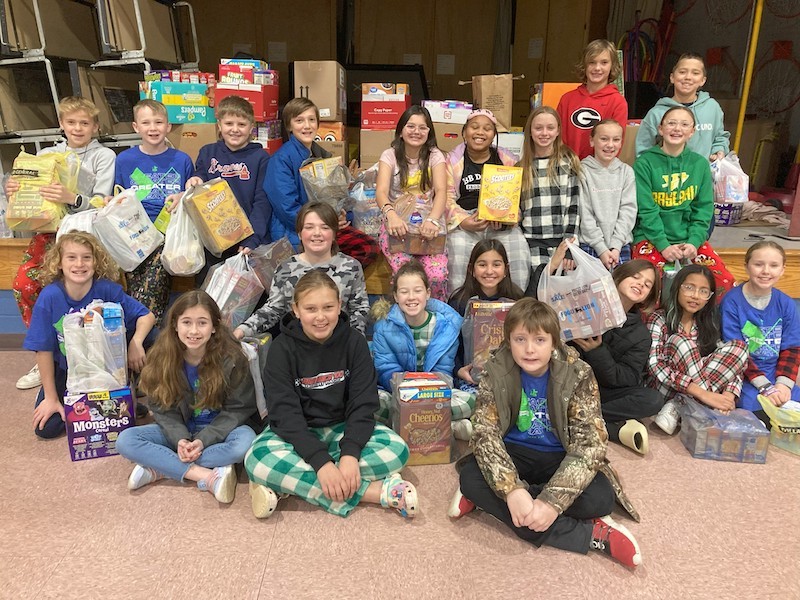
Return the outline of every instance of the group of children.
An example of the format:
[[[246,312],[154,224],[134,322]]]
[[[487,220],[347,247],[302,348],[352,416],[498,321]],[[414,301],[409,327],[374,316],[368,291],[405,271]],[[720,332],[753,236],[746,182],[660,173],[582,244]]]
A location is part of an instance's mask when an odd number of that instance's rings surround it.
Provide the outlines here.
[[[325,154],[314,141],[320,114],[308,99],[292,99],[282,113],[289,140],[272,158],[250,139],[252,108],[242,98],[228,97],[216,108],[222,140],[201,150],[196,167],[164,141],[170,127],[160,103],[140,101],[134,115],[143,144],[118,156],[116,182],[136,188],[151,218],[189,186],[220,176],[226,178],[256,231],[228,256],[287,235],[300,252],[277,268],[266,303],[232,332],[223,324],[216,303],[202,291],[187,292],[166,311],[169,283],[155,253],[128,277],[128,296],[117,282],[119,271],[93,236],[78,232],[59,237],[35,236],[21,277],[20,300],[33,305],[24,347],[35,352],[43,386],[33,415],[36,435],[53,437],[63,431],[63,397],[66,373],[60,317],[97,299],[122,302],[129,334],[129,367],[138,372],[156,423],[124,430],[116,445],[135,465],[127,485],[134,490],[163,478],[194,481],[221,502],[232,502],[236,486],[235,463],[245,461],[254,515],[267,518],[285,493],[295,495],[344,517],[359,503],[381,504],[411,518],[420,508],[416,488],[399,474],[408,459],[408,447],[384,424],[393,374],[416,370],[437,372],[453,380],[452,414],[456,438],[469,439],[474,454],[459,462],[460,486],[448,513],[457,518],[477,506],[506,523],[524,540],[579,552],[596,549],[633,568],[642,561],[634,536],[609,516],[617,500],[636,521],[638,516],[605,458],[607,438],[646,454],[649,441],[642,418],[655,415],[655,423],[670,434],[678,424],[678,406],[687,396],[723,412],[737,405],[758,411],[757,392],[779,406],[794,396],[800,341],[793,302],[775,288],[786,261],[780,245],[761,241],[746,253],[747,282],[717,302],[734,281],[707,243],[714,206],[707,160],[728,149],[721,133],[701,155],[689,149],[696,123],[693,104],[714,102],[697,92],[705,79],[700,58],[682,56],[671,75],[677,103],[652,119],[662,141],[642,153],[633,170],[618,160],[626,117],[616,115],[624,101],[611,84],[619,64],[612,44],[593,41],[583,58],[585,83],[554,110],[545,106],[532,112],[524,128],[522,219],[513,227],[476,218],[482,164],[511,164],[511,158],[493,145],[497,121],[489,110],[474,110],[463,127],[464,144],[446,156],[438,149],[429,113],[413,106],[399,118],[394,143],[379,159],[376,198],[384,218],[377,244],[328,205],[309,202],[298,171],[303,162]],[[542,270],[572,266],[565,240],[578,237],[611,271],[627,317],[622,327],[565,346],[554,310],[534,297]],[[477,379],[465,351],[460,328],[471,298],[514,301],[505,321],[503,340]],[[362,267],[375,259],[378,244],[393,269],[393,307],[378,315],[371,350],[365,337],[369,306]],[[70,150],[88,157],[97,127],[96,110],[84,99],[65,99],[59,115]],[[268,414],[265,423],[256,418],[256,391],[237,338],[275,331],[263,375]],[[410,223],[429,243],[448,229],[447,251],[413,257],[391,243],[408,235]],[[81,211],[87,203],[56,184],[42,193]],[[661,296],[661,266],[683,260],[696,263],[682,267]],[[97,177],[90,195],[109,196],[111,178]],[[577,115],[586,105],[598,114],[590,130]]]

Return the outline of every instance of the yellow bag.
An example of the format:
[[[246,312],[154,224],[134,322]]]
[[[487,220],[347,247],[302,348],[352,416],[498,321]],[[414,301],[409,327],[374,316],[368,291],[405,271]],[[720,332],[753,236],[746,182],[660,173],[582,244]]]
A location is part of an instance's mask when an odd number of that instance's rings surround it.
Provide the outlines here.
[[[53,153],[37,156],[22,151],[14,161],[10,175],[20,184],[19,190],[9,196],[9,205],[6,217],[9,227],[14,231],[56,232],[60,222],[67,212],[67,206],[61,203],[44,200],[39,193],[40,187],[54,183],[60,183],[71,192],[77,194],[77,184],[80,162],[77,156],[73,152]]]
[[[767,398],[759,394],[757,398],[763,409],[769,417],[771,425],[770,439],[770,443],[778,447],[793,453],[800,455],[800,411],[792,410],[774,406]]]

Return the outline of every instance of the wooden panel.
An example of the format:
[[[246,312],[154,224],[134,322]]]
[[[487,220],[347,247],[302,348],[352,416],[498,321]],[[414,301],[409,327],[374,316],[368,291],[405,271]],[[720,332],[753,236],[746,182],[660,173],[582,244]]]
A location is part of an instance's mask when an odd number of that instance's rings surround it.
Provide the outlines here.
[[[230,16],[238,14],[239,18],[225,18],[221,16],[219,0],[190,0],[194,11],[200,57],[200,67],[202,71],[218,73],[219,58],[230,57],[234,54],[234,45],[250,46],[252,54],[266,56],[266,45],[261,39],[259,34],[262,18],[262,3],[251,0],[225,0],[225,14]]]
[[[785,271],[777,287],[792,298],[800,298],[800,250],[792,249],[786,249],[786,266]],[[744,259],[747,248],[715,248],[728,270],[734,275],[737,282],[741,284],[748,278],[746,272],[744,265]]]
[[[6,239],[0,239],[0,289],[11,289],[13,281],[16,275],[18,269],[22,262],[22,256],[25,250],[30,243],[30,239],[20,238],[8,238]]]
[[[54,56],[91,61],[96,61],[99,57],[99,46],[94,13],[89,5],[63,0],[38,0],[46,44],[45,52],[46,56]],[[9,40],[12,46],[18,45],[22,49],[32,49],[42,47],[36,25],[32,0],[5,0],[7,9],[13,12],[14,21],[9,26]]]
[[[355,63],[374,64],[404,64],[404,55],[413,54],[421,55],[426,77],[429,81],[433,78],[435,71],[434,40],[434,10],[435,3],[428,0],[357,0],[355,13],[354,51]],[[438,96],[436,90],[431,89],[432,97]]]
[[[175,44],[171,16],[171,8],[154,0],[139,0],[140,9],[145,39],[145,56],[150,59],[171,63],[176,63],[180,62]],[[137,50],[141,48],[133,0],[109,0],[111,26],[110,37],[111,44],[119,50]]]
[[[559,0],[551,3],[548,21],[548,28],[546,44],[546,62],[544,70],[544,81],[557,82],[580,81],[575,68],[576,63],[580,60],[583,49],[587,42],[587,22],[590,11],[591,0]]]
[[[514,81],[514,101],[528,101],[530,97],[530,85],[543,81],[544,69],[545,45],[547,34],[548,13],[550,4],[548,0],[530,0],[523,2],[517,2],[516,9],[513,46],[512,51],[512,70],[515,75],[525,74],[525,79]]]
[[[471,101],[473,97],[471,86],[458,86],[458,80],[470,80],[472,75],[492,74],[492,57],[499,4],[499,0],[436,0],[435,5],[435,38],[434,55],[437,61],[440,55],[451,55],[455,57],[454,73],[450,75],[440,74],[436,72],[426,73],[432,91],[438,99],[457,99]],[[453,17],[457,15],[467,16],[470,24],[469,33],[465,31],[463,19]]]

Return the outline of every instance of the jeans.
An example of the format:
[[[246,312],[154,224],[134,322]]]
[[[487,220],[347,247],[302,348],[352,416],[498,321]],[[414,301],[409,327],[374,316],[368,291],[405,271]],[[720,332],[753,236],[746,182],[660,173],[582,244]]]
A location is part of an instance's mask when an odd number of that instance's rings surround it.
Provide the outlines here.
[[[39,437],[45,439],[50,439],[58,437],[65,433],[65,424],[58,412],[54,412],[46,422],[43,427],[34,429],[34,433]],[[63,399],[65,394],[67,373],[59,367],[57,363],[55,365],[55,385],[58,396],[58,400],[63,404]],[[44,399],[44,387],[40,387],[35,402],[35,407],[42,403]]]
[[[225,466],[241,462],[256,436],[254,431],[248,426],[244,425],[235,428],[223,442],[204,448],[200,458],[194,463],[187,463],[180,460],[176,451],[171,448],[171,444],[164,435],[159,425],[152,424],[125,429],[118,437],[116,447],[119,453],[126,458],[144,467],[151,468],[174,480],[182,482],[192,464],[211,469],[216,467]]]

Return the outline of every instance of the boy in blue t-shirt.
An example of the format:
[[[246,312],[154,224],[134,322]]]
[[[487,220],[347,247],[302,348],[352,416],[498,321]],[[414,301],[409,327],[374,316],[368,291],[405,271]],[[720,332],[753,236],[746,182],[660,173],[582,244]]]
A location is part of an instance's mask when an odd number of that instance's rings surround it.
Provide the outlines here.
[[[133,188],[151,220],[155,221],[169,197],[182,192],[187,181],[193,174],[193,163],[188,155],[167,145],[166,137],[171,129],[165,105],[157,101],[146,99],[135,104],[133,129],[142,137],[142,143],[121,153],[117,156],[115,183],[126,189]],[[167,308],[171,286],[171,278],[161,263],[161,249],[157,249],[132,272],[127,274],[128,288],[131,296],[140,301],[152,311],[159,324]]]
[[[598,550],[631,568],[642,562],[638,545],[630,532],[610,517],[616,498],[637,522],[638,515],[624,494],[615,474],[605,459],[607,434],[601,413],[598,387],[590,367],[578,358],[577,352],[561,343],[558,317],[551,307],[530,297],[517,301],[505,318],[503,343],[486,365],[479,386],[470,445],[474,453],[463,461],[460,471],[460,487],[451,504],[449,516],[459,517],[478,506],[508,525],[521,538],[538,546],[543,544],[580,553]]]
[[[240,252],[248,253],[260,245],[271,242],[268,228],[272,214],[272,207],[267,197],[263,184],[270,155],[260,144],[251,141],[255,118],[252,106],[245,98],[233,95],[220,100],[215,110],[218,128],[222,139],[213,144],[208,144],[199,150],[194,176],[187,182],[187,188],[217,178],[225,180],[250,221],[254,234],[224,252],[221,257],[216,257],[206,251],[206,266],[195,277],[198,286],[202,283],[210,267]]]

